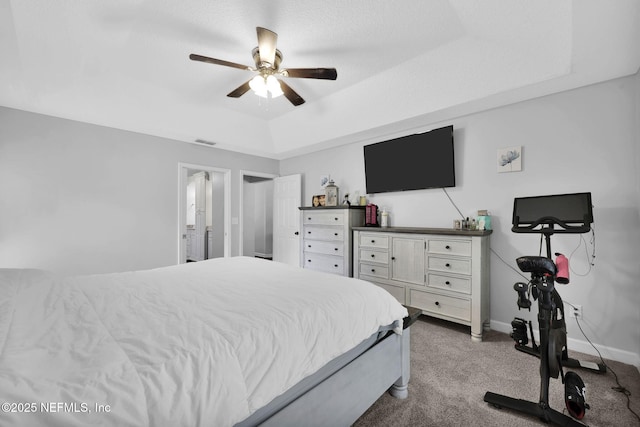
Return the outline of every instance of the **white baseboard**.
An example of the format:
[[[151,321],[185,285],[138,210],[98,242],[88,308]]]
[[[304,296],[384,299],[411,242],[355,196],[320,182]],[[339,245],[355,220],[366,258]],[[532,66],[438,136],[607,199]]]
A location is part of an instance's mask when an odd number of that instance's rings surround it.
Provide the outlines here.
[[[636,354],[628,351],[600,345],[594,343],[602,355],[603,358],[620,362],[635,366],[640,372],[640,354]],[[586,354],[598,356],[598,354],[591,344],[585,340],[579,340],[572,338],[567,338],[567,347],[571,358],[571,351],[575,351]],[[509,334],[513,331],[511,324],[492,320],[490,322],[490,328],[496,331]],[[533,332],[537,343],[539,343],[539,333],[536,325],[535,324]]]

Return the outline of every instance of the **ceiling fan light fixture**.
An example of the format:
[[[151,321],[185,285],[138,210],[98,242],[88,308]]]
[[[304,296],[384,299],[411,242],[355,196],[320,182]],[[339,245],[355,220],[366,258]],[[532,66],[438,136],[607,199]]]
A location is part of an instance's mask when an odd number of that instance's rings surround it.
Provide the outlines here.
[[[237,63],[195,54],[188,55],[191,60],[225,66],[258,73],[253,79],[245,82],[226,95],[232,98],[239,98],[251,89],[258,97],[269,98],[274,98],[284,95],[295,107],[304,104],[305,100],[284,81],[280,81],[277,77],[284,77],[314,79],[336,80],[337,72],[335,68],[298,68],[280,69],[282,54],[276,47],[278,35],[274,32],[263,27],[256,27],[258,42],[258,46],[251,51],[255,64],[255,68]]]
[[[266,84],[267,88],[271,94],[272,98],[275,98],[280,96],[283,95],[283,91],[282,91],[280,83],[277,78],[272,75],[269,75],[266,79]]]
[[[252,79],[250,80],[249,85],[255,94],[260,97],[266,98],[271,94],[271,98],[275,98],[283,94],[279,81],[272,75],[265,76],[263,75],[257,75]]]
[[[259,96],[263,96],[266,97],[267,87],[264,77],[261,75],[257,75],[252,79],[250,80],[249,85],[252,90]]]

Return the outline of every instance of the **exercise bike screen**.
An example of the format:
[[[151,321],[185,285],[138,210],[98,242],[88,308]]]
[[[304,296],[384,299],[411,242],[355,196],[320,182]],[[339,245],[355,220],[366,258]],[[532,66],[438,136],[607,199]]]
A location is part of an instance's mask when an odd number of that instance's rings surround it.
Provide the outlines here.
[[[569,194],[516,198],[514,200],[513,218],[512,223],[515,226],[523,224],[532,224],[546,217],[552,217],[565,223],[591,224],[593,220],[591,197],[591,193],[575,193]]]

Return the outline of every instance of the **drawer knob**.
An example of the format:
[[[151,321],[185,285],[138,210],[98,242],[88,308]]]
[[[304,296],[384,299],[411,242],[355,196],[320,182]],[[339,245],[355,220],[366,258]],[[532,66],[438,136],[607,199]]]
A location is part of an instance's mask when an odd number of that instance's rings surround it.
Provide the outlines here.
[[[449,268],[452,266],[448,263],[447,263],[444,265],[448,268]]]
[[[397,259],[394,257],[390,258],[394,261]]]
[[[375,273],[375,269],[371,269],[371,272],[374,273]]]
[[[335,236],[339,236],[338,235],[337,231],[336,233],[334,233]]]
[[[334,264],[334,268],[335,266],[337,269],[338,265],[339,264]]]
[[[311,245],[308,245],[308,248],[311,248]]]
[[[340,249],[338,248],[334,248],[335,251],[338,251]]]
[[[375,244],[375,240],[371,240],[372,245],[374,242]]]
[[[436,306],[439,306],[440,304],[437,300],[435,303]]]
[[[371,257],[374,258],[375,258],[375,254],[371,254]]]
[[[446,249],[448,250],[452,248],[448,245],[446,245],[445,248]]]
[[[308,220],[311,220],[313,218],[309,217],[308,216]]]
[[[309,264],[311,261],[312,260],[308,260]]]
[[[446,285],[450,285],[450,281],[446,281],[445,283]]]
[[[337,217],[335,217],[334,220],[338,221],[339,218]]]
[[[308,231],[308,234],[311,234],[311,231]]]

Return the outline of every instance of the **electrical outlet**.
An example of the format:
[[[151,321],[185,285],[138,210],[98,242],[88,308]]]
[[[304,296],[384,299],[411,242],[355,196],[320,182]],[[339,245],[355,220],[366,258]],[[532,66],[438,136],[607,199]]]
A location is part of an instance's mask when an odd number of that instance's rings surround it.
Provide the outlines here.
[[[574,305],[571,307],[571,311],[573,315],[573,317],[580,319],[584,318],[583,317],[582,305]]]

